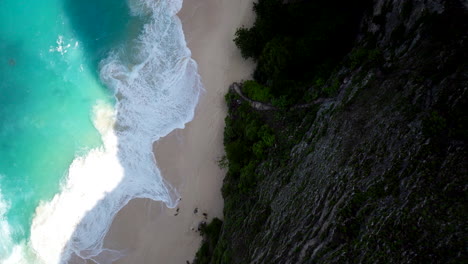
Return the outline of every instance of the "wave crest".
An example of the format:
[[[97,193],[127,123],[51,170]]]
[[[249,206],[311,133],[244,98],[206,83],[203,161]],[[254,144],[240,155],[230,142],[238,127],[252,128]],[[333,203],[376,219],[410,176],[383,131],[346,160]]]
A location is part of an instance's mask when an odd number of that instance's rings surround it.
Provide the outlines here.
[[[103,240],[117,212],[133,198],[147,198],[164,202],[169,207],[176,206],[178,195],[176,191],[164,181],[156,165],[152,151],[152,143],[177,128],[183,128],[186,123],[193,119],[195,108],[202,88],[195,61],[190,58],[191,54],[186,45],[180,21],[175,15],[183,1],[144,1],[129,2],[133,13],[140,15],[150,9],[152,21],[144,26],[139,38],[134,40],[130,48],[116,50],[100,63],[100,74],[102,81],[114,91],[116,102],[115,108],[98,102],[94,110],[93,121],[102,138],[103,146],[92,150],[85,156],[76,158],[71,165],[60,192],[50,201],[42,204],[37,208],[31,231],[31,245],[41,259],[46,263],[65,263],[71,258],[89,259],[102,264],[107,260],[121,257],[121,253],[103,248]]]

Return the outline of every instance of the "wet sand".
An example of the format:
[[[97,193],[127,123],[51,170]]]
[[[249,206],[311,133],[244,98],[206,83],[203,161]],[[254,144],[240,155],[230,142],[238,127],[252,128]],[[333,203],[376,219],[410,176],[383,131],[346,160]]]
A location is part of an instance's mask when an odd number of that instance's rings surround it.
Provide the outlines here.
[[[225,172],[218,167],[217,161],[223,154],[223,141],[224,118],[226,114],[226,107],[224,103],[224,96],[232,82],[249,78],[253,69],[253,63],[243,60],[232,40],[236,29],[243,25],[249,26],[253,21],[252,0],[185,0],[182,9],[178,15],[182,21],[187,43],[192,52],[192,57],[196,60],[205,90],[200,99],[194,119],[184,129],[175,131],[154,143],[154,151],[157,163],[165,179],[178,190],[182,198],[177,208],[169,209],[164,204],[146,199],[134,199],[117,214],[104,243],[104,247],[119,250],[127,254],[115,263],[157,263],[166,264],[191,262],[200,244],[201,238],[196,229],[201,221],[208,221],[214,217],[222,218],[223,201],[220,190]]]

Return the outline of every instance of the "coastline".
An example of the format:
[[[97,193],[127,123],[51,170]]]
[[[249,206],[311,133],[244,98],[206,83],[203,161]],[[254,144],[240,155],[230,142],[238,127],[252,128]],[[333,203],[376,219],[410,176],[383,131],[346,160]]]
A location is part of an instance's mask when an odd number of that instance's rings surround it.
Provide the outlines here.
[[[194,119],[186,125],[185,129],[173,131],[167,136],[154,143],[153,148],[158,166],[164,178],[177,189],[182,199],[177,208],[169,209],[164,204],[146,199],[133,199],[117,214],[104,241],[104,248],[122,251],[126,255],[114,263],[182,263],[191,262],[200,244],[201,238],[196,229],[201,221],[210,220],[214,217],[222,218],[223,201],[220,190],[225,172],[218,167],[217,161],[223,154],[223,132],[226,109],[224,102],[224,95],[232,82],[249,78],[254,64],[243,59],[232,41],[236,29],[243,25],[248,25],[253,22],[252,0],[231,1],[227,0],[185,0],[182,9],[178,15],[181,20],[187,44],[198,65],[198,71],[205,89],[200,98]]]

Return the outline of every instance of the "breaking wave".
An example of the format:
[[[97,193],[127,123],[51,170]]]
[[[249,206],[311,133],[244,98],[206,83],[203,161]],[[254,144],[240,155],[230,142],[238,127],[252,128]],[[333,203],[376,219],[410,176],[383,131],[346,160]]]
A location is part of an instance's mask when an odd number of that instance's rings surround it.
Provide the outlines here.
[[[193,119],[195,108],[202,88],[196,65],[186,44],[180,20],[175,16],[182,4],[182,0],[150,1],[129,1],[132,15],[150,17],[137,38],[129,42],[127,46],[116,49],[100,63],[100,78],[114,93],[116,100],[115,107],[102,102],[97,102],[93,110],[92,120],[102,139],[102,146],[91,150],[85,155],[74,160],[61,186],[61,191],[50,201],[40,203],[33,220],[29,244],[38,258],[38,262],[48,263],[67,263],[69,259],[90,259],[101,264],[109,263],[121,257],[122,253],[103,248],[103,240],[117,212],[133,198],[147,198],[164,202],[169,208],[177,205],[178,192],[165,182],[158,169],[152,151],[152,143],[177,128],[183,128],[186,123]],[[2,209],[4,205],[0,202],[0,232],[4,232],[2,218]]]

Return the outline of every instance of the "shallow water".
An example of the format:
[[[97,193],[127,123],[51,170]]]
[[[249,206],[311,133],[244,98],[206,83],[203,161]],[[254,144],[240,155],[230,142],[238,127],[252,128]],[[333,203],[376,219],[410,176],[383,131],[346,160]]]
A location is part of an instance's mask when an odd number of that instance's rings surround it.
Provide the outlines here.
[[[186,45],[179,20],[174,15],[181,5],[181,1],[173,1],[57,0],[29,1],[5,0],[0,2],[0,250],[0,263],[62,263],[74,254],[83,258],[96,258],[102,250],[102,240],[116,212],[132,198],[144,197],[163,201],[173,207],[178,194],[164,183],[155,164],[151,149],[151,142],[191,120],[201,87],[195,64]]]

